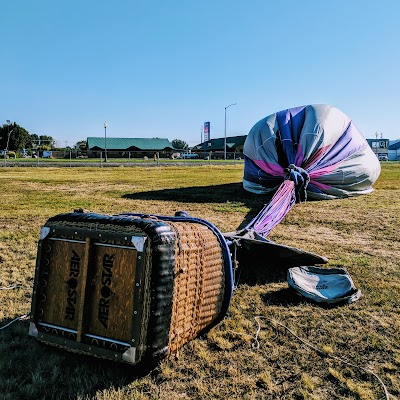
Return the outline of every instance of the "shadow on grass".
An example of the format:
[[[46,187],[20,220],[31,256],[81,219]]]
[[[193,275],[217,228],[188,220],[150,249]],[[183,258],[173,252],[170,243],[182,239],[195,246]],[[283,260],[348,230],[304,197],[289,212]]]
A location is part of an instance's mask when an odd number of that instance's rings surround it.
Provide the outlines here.
[[[0,332],[0,368],[2,372],[0,376],[0,397],[5,400],[12,399],[51,399],[94,398],[99,391],[110,389],[118,390],[137,380],[139,381],[137,388],[139,392],[146,391],[146,382],[140,382],[140,378],[150,374],[151,379],[157,379],[158,371],[155,365],[151,365],[134,367],[127,364],[123,364],[74,353],[38,342],[35,338],[28,336],[28,321],[14,323]],[[0,327],[4,326],[12,320],[3,318],[0,322]]]
[[[245,284],[252,286],[255,285],[263,285],[268,283],[281,282],[286,281],[286,276],[288,267],[278,263],[270,264],[260,263],[260,259],[254,257],[250,254],[247,254],[246,258],[242,258],[242,259],[235,274],[236,285]]]
[[[206,186],[195,186],[184,188],[168,189],[156,190],[122,195],[123,198],[137,200],[148,200],[171,201],[186,203],[198,203],[202,204],[211,203],[223,204],[228,202],[241,204],[250,209],[249,213],[245,216],[244,220],[238,228],[240,229],[248,224],[258,213],[262,208],[271,198],[266,195],[257,195],[244,190],[241,182],[236,183]]]
[[[242,243],[238,246],[236,255],[239,262],[239,266],[236,272],[236,284],[247,284],[251,285],[264,284],[270,282],[281,282],[286,280],[287,268],[291,266],[315,264],[321,260],[301,250],[273,244],[274,242],[268,246],[251,244],[246,245]],[[257,195],[244,190],[241,182],[235,183],[206,186],[194,186],[186,188],[155,190],[122,195],[125,198],[134,200],[169,201],[203,204],[227,204],[227,213],[230,206],[234,211],[237,205],[245,207],[249,210],[237,230],[243,229],[260,211],[270,200],[272,196],[264,195]]]
[[[330,303],[318,302],[314,300],[304,297],[296,292],[296,290],[291,287],[287,287],[289,288],[284,288],[277,291],[265,294],[260,296],[262,300],[266,305],[287,306],[293,306],[298,305],[302,303],[307,303],[319,307],[323,309],[328,310],[349,305],[347,301],[343,301],[335,303]]]
[[[298,295],[294,289],[290,288],[284,288],[277,291],[268,293],[260,296],[262,300],[266,305],[287,306],[293,306],[298,305],[305,302],[305,299]]]

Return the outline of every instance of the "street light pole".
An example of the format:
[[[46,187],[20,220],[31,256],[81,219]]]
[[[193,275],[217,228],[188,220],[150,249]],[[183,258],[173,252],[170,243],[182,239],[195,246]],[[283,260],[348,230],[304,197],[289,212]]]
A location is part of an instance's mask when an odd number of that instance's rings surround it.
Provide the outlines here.
[[[224,160],[226,160],[226,144],[227,146],[226,139],[226,112],[227,108],[228,108],[237,104],[238,103],[233,103],[225,107],[225,115],[224,132]]]
[[[104,148],[105,155],[104,158],[104,162],[108,162],[107,157],[107,139],[106,132],[107,126],[107,122],[104,122],[105,137]]]
[[[7,141],[6,150],[8,150],[9,140],[10,134],[9,129],[11,120],[10,122],[10,120],[6,120],[8,127],[7,137]]]
[[[14,129],[13,128],[10,132],[10,122],[11,122],[10,120],[6,120],[8,124],[7,142],[6,147],[7,152],[8,152],[8,148],[9,144],[10,136]]]
[[[12,130],[8,132],[8,135],[6,149],[8,153],[9,142],[10,136],[14,129],[12,129]]]

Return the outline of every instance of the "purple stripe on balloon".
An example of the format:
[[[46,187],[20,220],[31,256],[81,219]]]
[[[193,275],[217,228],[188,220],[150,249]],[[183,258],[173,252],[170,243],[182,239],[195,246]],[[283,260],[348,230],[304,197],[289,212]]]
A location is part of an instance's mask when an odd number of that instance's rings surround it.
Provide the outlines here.
[[[304,168],[302,165],[304,160],[303,151],[301,146],[299,143],[298,147],[294,163],[295,165],[300,166]]]
[[[265,238],[270,232],[285,216],[295,203],[295,195],[294,182],[290,180],[285,180],[278,188],[271,200],[245,228],[247,230],[253,230],[261,236]]]
[[[336,170],[339,163],[336,163],[338,164],[328,166],[326,167],[315,170],[309,173],[310,179],[314,179],[331,173]]]
[[[323,193],[323,191],[319,189],[315,186],[314,186],[313,182],[310,181],[307,187],[307,192],[318,193]]]
[[[292,124],[291,123],[292,131],[292,138],[294,143],[299,143],[299,141],[302,129],[304,125],[305,117],[305,113],[306,107],[304,106],[300,106],[302,107],[298,107],[290,109],[291,118]]]
[[[324,154],[312,165],[310,165],[309,170],[310,172],[317,169],[322,169],[322,168],[335,165],[361,150],[365,148],[368,144],[359,132],[358,130],[352,122],[350,122],[343,134],[341,136],[334,144],[330,145],[325,154]]]
[[[332,186],[327,185],[320,182],[314,180],[310,180],[310,184],[311,184],[316,187],[322,191],[324,191],[332,188]]]
[[[294,163],[296,155],[296,150],[293,144],[298,144],[302,128],[304,124],[305,116],[305,106],[303,106],[294,108],[281,111],[276,113],[276,117],[280,133],[281,141],[283,150],[287,158],[289,164]]]
[[[322,147],[314,152],[305,162],[303,168],[310,172],[318,162],[322,159],[323,155],[327,152],[332,145],[331,144],[326,146]]]
[[[253,160],[263,171],[271,175],[276,176],[284,176],[284,171],[282,166],[275,164],[266,162],[262,160]]]

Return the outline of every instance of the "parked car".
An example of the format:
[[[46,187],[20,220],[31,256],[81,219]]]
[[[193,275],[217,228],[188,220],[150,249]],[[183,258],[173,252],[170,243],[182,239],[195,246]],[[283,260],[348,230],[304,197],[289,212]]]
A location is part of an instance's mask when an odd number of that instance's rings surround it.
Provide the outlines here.
[[[53,157],[52,151],[48,151],[44,150],[43,151],[42,157],[45,158],[53,158],[52,155]]]
[[[10,151],[5,149],[6,150],[0,150],[0,157],[11,158],[16,158],[16,153],[14,151]]]
[[[199,157],[200,156],[196,153],[182,153],[179,158],[184,159],[198,159]]]
[[[388,155],[384,154],[379,154],[378,156],[378,160],[381,161],[388,161]]]

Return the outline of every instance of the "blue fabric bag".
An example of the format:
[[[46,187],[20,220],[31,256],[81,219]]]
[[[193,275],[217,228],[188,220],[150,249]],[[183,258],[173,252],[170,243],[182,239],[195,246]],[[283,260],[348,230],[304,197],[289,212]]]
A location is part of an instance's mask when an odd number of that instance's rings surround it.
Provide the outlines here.
[[[288,268],[287,279],[289,286],[296,290],[301,295],[319,303],[335,304],[344,303],[353,303],[361,297],[361,291],[356,288],[347,270],[343,268],[324,268],[312,266],[301,266],[301,267]]]

